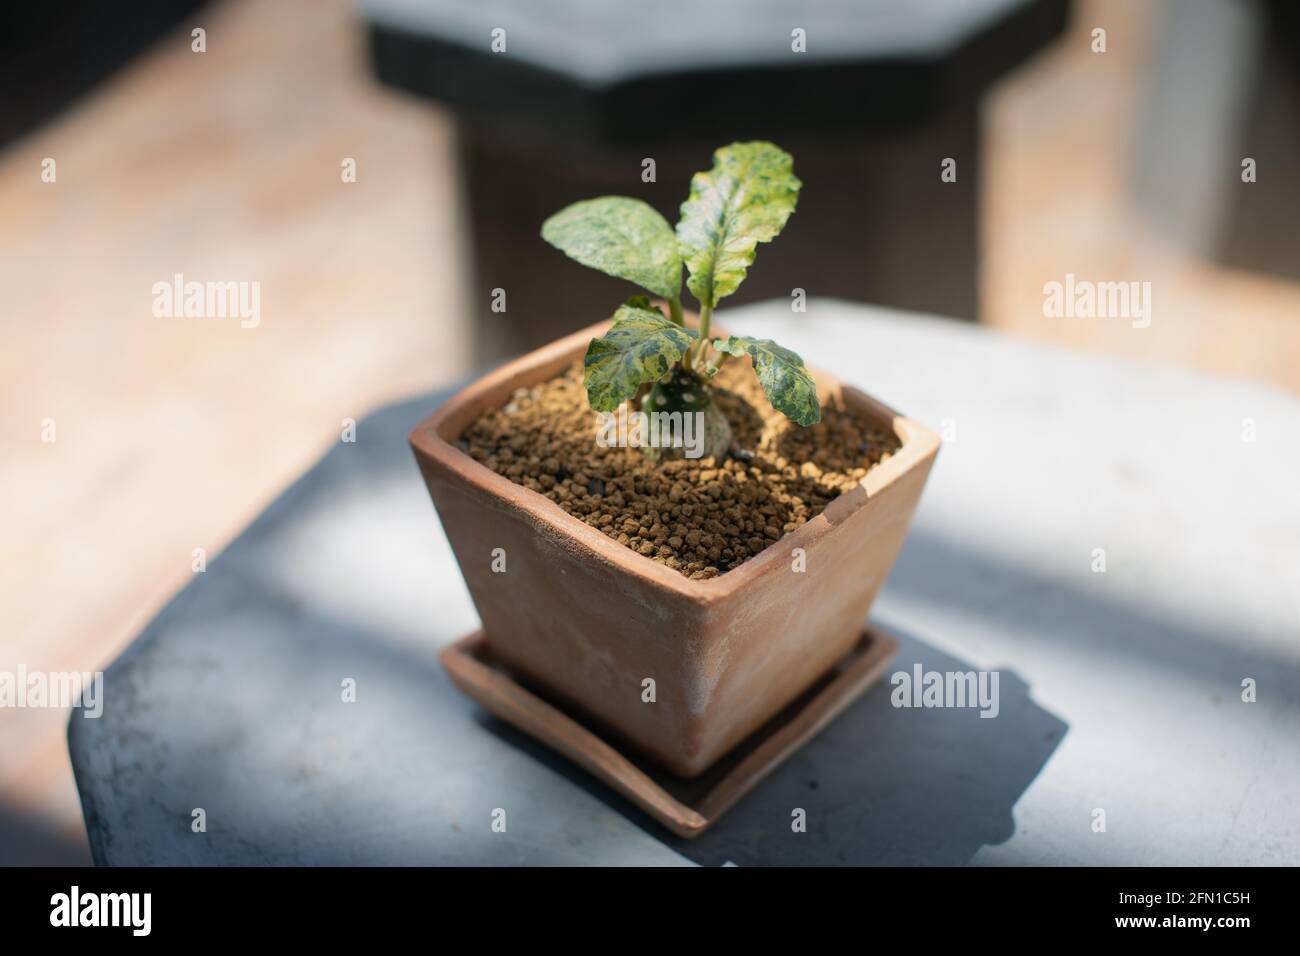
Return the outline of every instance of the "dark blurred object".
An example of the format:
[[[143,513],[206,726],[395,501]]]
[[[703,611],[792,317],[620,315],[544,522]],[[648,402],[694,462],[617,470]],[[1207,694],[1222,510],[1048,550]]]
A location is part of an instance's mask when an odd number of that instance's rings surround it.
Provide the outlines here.
[[[482,358],[533,348],[608,314],[630,286],[566,262],[537,236],[543,219],[573,201],[613,192],[643,198],[675,222],[692,173],[710,167],[712,148],[734,140],[769,139],[791,152],[805,189],[775,253],[767,253],[730,303],[789,295],[793,290],[973,318],[977,309],[978,100],[990,83],[1060,34],[1066,23],[1069,0],[865,0],[811,5],[737,0],[617,5],[568,0],[542,5],[516,0],[363,0],[377,73],[383,82],[444,101],[460,119],[460,162],[468,196],[476,276],[471,287]],[[496,315],[489,308],[493,289],[506,289],[509,311]],[[957,182],[941,182],[941,160],[956,159]],[[807,53],[791,52],[795,28],[805,31]],[[642,182],[642,162],[655,159],[656,182]],[[492,52],[493,30],[505,30],[505,52]]]
[[[0,803],[0,867],[58,866],[62,867],[89,866],[91,862],[90,849],[84,838],[60,832],[50,823],[25,809],[21,810]]]
[[[1205,257],[1226,264],[1300,279],[1300,179],[1295,174],[1300,147],[1300,6],[1293,0],[1185,0],[1165,7],[1158,55],[1153,65],[1147,114],[1141,128],[1134,188],[1136,203],[1184,246]],[[1256,161],[1255,182],[1242,181],[1242,163],[1248,158]]]
[[[0,146],[7,144],[47,120],[112,74],[206,3],[206,0],[131,0],[127,2],[106,2],[102,0],[55,0],[51,2],[12,2],[0,7]]]

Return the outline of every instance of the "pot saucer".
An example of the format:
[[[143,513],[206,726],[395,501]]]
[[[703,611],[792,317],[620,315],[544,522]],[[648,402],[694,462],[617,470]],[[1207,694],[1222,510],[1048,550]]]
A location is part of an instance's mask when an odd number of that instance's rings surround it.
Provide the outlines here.
[[[811,688],[697,778],[683,781],[623,748],[618,739],[604,735],[516,680],[489,652],[481,629],[442,650],[440,658],[456,687],[497,716],[584,768],[678,836],[692,838],[699,836],[774,769],[838,715],[881,675],[898,650],[898,640],[876,627],[867,624],[853,650]]]

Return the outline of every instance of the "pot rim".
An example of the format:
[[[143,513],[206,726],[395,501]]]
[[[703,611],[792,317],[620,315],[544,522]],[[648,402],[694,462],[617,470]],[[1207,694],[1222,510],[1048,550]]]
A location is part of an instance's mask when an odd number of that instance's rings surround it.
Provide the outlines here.
[[[587,558],[611,565],[641,581],[643,585],[705,607],[716,604],[771,573],[784,570],[790,549],[800,547],[810,550],[817,540],[937,451],[941,439],[932,430],[822,370],[810,367],[818,386],[819,400],[838,395],[847,405],[891,428],[902,445],[887,461],[870,469],[855,489],[831,501],[821,513],[732,570],[711,579],[694,580],[615,541],[571,515],[550,499],[491,470],[452,444],[468,424],[490,405],[495,392],[508,396],[523,378],[530,384],[545,381],[583,354],[590,339],[601,335],[611,324],[607,319],[570,334],[488,372],[452,396],[414,427],[408,436],[412,448],[440,470],[523,513],[548,533],[574,541]]]

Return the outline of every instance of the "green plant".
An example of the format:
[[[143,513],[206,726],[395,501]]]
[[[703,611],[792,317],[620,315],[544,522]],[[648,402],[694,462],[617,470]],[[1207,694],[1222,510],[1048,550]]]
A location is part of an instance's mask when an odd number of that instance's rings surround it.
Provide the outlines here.
[[[798,355],[770,340],[734,336],[710,339],[711,320],[719,301],[737,290],[753,261],[757,243],[773,240],[794,211],[801,183],[794,175],[792,157],[769,142],[745,142],[718,148],[711,171],[696,173],[675,231],[655,209],[638,199],[610,196],[575,203],[549,218],[542,227],[542,238],[580,263],[634,283],[667,302],[667,316],[644,295],[632,297],[615,311],[609,332],[591,342],[584,360],[584,380],[592,409],[612,413],[624,402],[640,397],[643,405],[659,411],[704,412],[707,424],[706,453],[720,458],[730,445],[730,428],[713,403],[709,381],[731,356],[749,356],[762,387],[772,406],[802,427],[821,420],[815,382]],[[681,301],[682,265],[688,270],[687,287],[699,303],[698,329],[685,326]]]

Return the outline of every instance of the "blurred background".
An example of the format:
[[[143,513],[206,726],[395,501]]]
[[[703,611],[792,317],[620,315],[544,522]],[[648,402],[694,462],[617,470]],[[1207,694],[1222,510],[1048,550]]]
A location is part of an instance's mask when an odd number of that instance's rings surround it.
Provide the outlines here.
[[[461,380],[481,365],[594,321],[589,302],[618,300],[619,284],[572,267],[535,237],[542,218],[567,202],[613,191],[642,196],[671,215],[712,147],[739,137],[771,138],[791,151],[807,188],[782,244],[783,267],[757,271],[736,301],[790,296],[793,274],[810,297],[833,296],[933,314],[1063,346],[1300,389],[1299,75],[1295,5],[1261,0],[941,0],[683,5],[533,4],[518,0],[220,0],[103,4],[87,0],[0,12],[0,428],[5,496],[0,558],[0,670],[94,670],[104,668],[189,577],[195,547],[212,556],[336,440],[341,422],[395,399]],[[4,709],[0,714],[0,863],[89,862],[65,740],[66,711]],[[151,287],[179,272],[190,278],[258,281],[261,323],[154,319]],[[1045,318],[1043,285],[1070,275],[1101,281],[1151,281],[1152,325]],[[1243,159],[1255,159],[1257,182],[1242,182]],[[944,158],[955,159],[956,182],[940,180]],[[505,313],[490,308],[496,288],[509,295]]]

